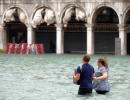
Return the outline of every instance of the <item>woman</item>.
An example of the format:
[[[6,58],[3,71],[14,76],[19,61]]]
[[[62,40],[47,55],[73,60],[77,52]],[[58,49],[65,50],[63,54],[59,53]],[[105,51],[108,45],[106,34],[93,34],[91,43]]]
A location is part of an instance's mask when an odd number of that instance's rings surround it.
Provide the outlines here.
[[[105,94],[110,91],[110,88],[108,80],[108,66],[106,60],[103,58],[99,58],[97,61],[98,69],[95,73],[95,76],[93,77],[94,81],[93,83],[93,87],[98,94]]]
[[[86,54],[85,56],[84,54],[82,61],[83,63],[81,67],[79,65],[77,68],[75,73],[74,71],[73,78],[78,81],[79,79],[79,83],[77,84],[81,85],[79,87],[78,95],[82,95],[91,94],[92,92],[93,87],[92,84],[93,76],[94,72],[94,68],[89,64],[90,58],[90,56]]]

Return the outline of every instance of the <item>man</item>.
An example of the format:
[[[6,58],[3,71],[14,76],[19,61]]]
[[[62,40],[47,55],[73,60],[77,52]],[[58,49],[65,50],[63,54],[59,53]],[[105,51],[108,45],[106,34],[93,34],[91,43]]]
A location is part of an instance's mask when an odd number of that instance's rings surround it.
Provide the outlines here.
[[[79,65],[76,70],[76,71],[73,76],[74,79],[78,81],[79,81],[79,86],[80,84],[79,88],[78,95],[82,95],[91,94],[92,92],[92,87],[93,89],[92,83],[94,71],[93,65],[92,67],[89,63],[90,59],[90,56],[87,54],[86,53],[83,57],[82,62],[83,63],[81,67]]]

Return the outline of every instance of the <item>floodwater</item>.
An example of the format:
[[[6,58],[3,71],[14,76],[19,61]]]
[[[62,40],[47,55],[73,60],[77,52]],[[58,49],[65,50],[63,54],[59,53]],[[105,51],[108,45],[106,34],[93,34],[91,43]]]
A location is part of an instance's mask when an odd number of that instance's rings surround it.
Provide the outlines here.
[[[96,94],[95,90],[91,96],[77,96],[78,86],[73,84],[72,81],[72,73],[74,68],[81,63],[82,54],[72,54],[57,55],[53,54],[35,55],[14,55],[0,54],[0,100],[130,100],[130,56],[119,56],[105,55],[105,57],[107,57],[109,64],[110,71],[109,72],[109,80],[111,84],[111,90],[109,94],[103,95]],[[90,63],[96,68],[95,66],[96,66],[95,60],[102,55],[95,55],[94,57],[93,55]]]

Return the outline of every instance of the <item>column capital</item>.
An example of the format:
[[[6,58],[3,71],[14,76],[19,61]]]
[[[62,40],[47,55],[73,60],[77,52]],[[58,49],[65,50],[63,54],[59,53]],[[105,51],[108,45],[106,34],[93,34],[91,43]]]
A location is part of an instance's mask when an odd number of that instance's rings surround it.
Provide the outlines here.
[[[30,24],[26,24],[27,28],[31,27],[32,29],[32,25]]]
[[[0,31],[3,31],[5,28],[5,24],[0,23]]]
[[[2,27],[5,27],[5,23],[0,23],[1,28]]]
[[[84,25],[88,28],[93,28],[94,26],[94,24],[86,24]]]
[[[119,30],[120,31],[125,31],[125,24],[118,24]]]
[[[62,23],[58,23],[54,25],[58,28],[62,28],[64,25]]]
[[[4,26],[0,24],[0,30],[3,30],[4,28]]]
[[[87,31],[93,31],[93,29],[94,25],[92,24],[85,24],[85,25],[87,29]]]

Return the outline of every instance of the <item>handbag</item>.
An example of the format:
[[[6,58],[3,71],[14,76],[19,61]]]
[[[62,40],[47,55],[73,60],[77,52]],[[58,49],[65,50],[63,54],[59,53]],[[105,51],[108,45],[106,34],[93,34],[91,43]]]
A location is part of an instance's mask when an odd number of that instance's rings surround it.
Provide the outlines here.
[[[79,80],[75,80],[73,76],[73,83],[77,85],[80,85],[80,78]],[[80,72],[80,76],[81,78],[82,66],[81,64],[80,66],[79,66],[81,71]],[[76,70],[75,71],[76,73]]]

